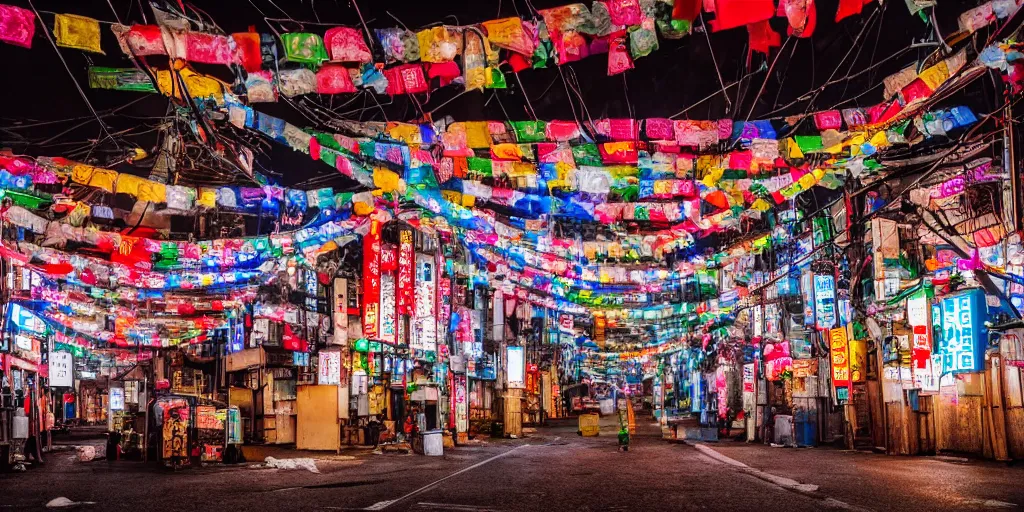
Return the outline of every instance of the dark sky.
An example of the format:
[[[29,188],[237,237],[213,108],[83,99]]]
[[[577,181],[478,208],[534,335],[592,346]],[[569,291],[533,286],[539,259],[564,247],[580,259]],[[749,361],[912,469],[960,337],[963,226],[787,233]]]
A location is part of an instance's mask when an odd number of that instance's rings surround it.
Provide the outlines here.
[[[599,55],[563,67],[564,76],[577,83],[590,117],[668,117],[721,89],[714,63],[715,59],[726,84],[739,80],[747,72],[768,66],[779,56],[770,75],[760,71],[729,90],[733,107],[730,113],[721,94],[689,111],[686,117],[697,119],[727,117],[756,119],[816,88],[833,76],[837,78],[866,67],[929,35],[930,28],[917,17],[910,16],[902,0],[866,6],[863,14],[834,23],[837,0],[819,0],[817,29],[812,39],[793,39],[767,57],[755,53],[747,67],[747,32],[741,28],[710,34],[713,58],[705,34],[694,34],[677,41],[661,40],[661,49],[635,63],[635,69],[617,77],[606,76],[607,56]],[[38,144],[91,116],[67,71],[38,27],[32,50],[0,44],[0,59],[3,63],[0,126],[84,118],[17,130],[25,139],[13,140],[9,133],[0,132],[2,145],[33,154],[58,155],[81,146],[99,134],[94,121],[45,145]],[[450,115],[458,119],[528,119],[527,96],[539,119],[573,119],[573,108],[583,111],[574,94],[569,94],[557,68],[520,72],[521,87],[509,73],[509,90],[465,93],[434,113],[435,117]],[[360,1],[359,6],[371,29],[397,25],[391,14],[413,30],[438,22],[468,24],[560,5],[568,0],[496,0]],[[208,13],[226,32],[246,31],[250,25],[268,33],[264,15],[313,22],[358,26],[359,19],[351,2],[344,0],[202,0],[189,3]],[[857,78],[828,88],[817,98],[812,110],[828,109],[840,100],[866,93],[848,105],[866,106],[882,101],[881,78],[927,55],[929,48],[909,52]],[[108,55],[93,55],[61,48],[72,75],[85,87],[87,65],[130,67],[105,25],[103,47]],[[280,172],[282,184],[293,184],[330,170],[304,156],[275,151],[267,165]],[[113,130],[135,128],[166,112],[167,100],[153,94],[108,119]],[[34,0],[39,11],[68,12],[114,22],[115,16],[105,0],[86,2]],[[362,112],[362,119],[414,120],[420,111],[408,97],[378,98],[386,107]],[[139,93],[84,89],[97,111],[115,108],[140,97]],[[974,2],[941,2],[937,13],[943,35],[955,31],[957,14],[974,6]],[[122,22],[142,22],[139,0],[109,0]],[[418,98],[424,110],[432,110],[460,92],[455,86]],[[297,111],[282,103],[258,107],[301,126],[310,124]],[[857,47],[852,44],[873,12],[882,19],[865,30]],[[805,101],[775,115],[799,114],[809,108]],[[786,42],[784,18],[774,18],[772,23]],[[152,132],[137,136],[139,145],[152,144]],[[321,33],[328,27],[308,24],[304,29]],[[28,7],[27,0],[2,0],[6,3]],[[52,26],[52,14],[41,14],[47,27]],[[230,78],[224,69],[203,69]],[[850,56],[836,72],[837,65],[849,51]]]

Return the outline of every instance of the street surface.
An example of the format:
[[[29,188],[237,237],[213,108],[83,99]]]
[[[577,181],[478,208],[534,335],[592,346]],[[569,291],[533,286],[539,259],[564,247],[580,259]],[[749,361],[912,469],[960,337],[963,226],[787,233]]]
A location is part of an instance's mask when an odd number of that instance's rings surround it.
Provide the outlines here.
[[[303,469],[258,468],[258,460],[235,466],[212,465],[174,472],[131,462],[76,462],[73,450],[49,454],[46,466],[0,476],[0,510],[34,510],[61,496],[75,503],[74,510],[249,510],[528,511],[586,510],[597,511],[655,510],[894,510],[990,510],[1024,504],[1024,469],[994,463],[947,458],[895,457],[829,449],[787,449],[727,442],[698,447],[662,441],[650,417],[638,417],[638,431],[628,452],[617,451],[615,420],[603,419],[601,436],[587,439],[576,435],[575,421],[558,421],[523,440],[489,440],[448,451],[444,457],[393,454],[375,455],[364,449],[314,455],[319,474]],[[289,450],[279,450],[274,457],[287,456]],[[311,454],[290,452],[297,457]]]

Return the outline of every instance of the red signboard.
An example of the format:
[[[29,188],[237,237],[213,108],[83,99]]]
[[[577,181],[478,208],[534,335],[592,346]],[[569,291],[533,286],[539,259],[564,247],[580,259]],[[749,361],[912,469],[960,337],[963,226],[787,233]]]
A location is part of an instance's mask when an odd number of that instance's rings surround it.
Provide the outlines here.
[[[398,264],[396,282],[397,298],[396,296],[397,311],[399,315],[412,315],[414,306],[414,271],[415,259],[413,243],[413,234],[411,230],[402,230],[399,235]]]
[[[363,256],[363,333],[366,338],[375,339],[378,335],[379,302],[380,296],[380,275],[381,227],[379,221],[372,219],[369,230],[365,237],[363,247],[364,251]]]

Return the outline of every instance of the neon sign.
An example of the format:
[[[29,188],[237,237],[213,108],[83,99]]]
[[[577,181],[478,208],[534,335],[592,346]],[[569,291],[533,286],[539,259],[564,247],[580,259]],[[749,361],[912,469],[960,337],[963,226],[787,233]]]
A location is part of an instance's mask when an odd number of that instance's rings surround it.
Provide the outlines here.
[[[833,276],[816,274],[814,277],[814,286],[815,308],[816,325],[818,329],[830,329],[836,326],[835,291],[835,282]]]
[[[933,310],[933,318],[941,324],[941,335],[939,341],[938,352],[941,356],[943,373],[977,372],[984,370],[984,352],[987,342],[987,329],[984,324],[987,314],[984,291],[976,289],[957,295],[943,298],[937,311]]]

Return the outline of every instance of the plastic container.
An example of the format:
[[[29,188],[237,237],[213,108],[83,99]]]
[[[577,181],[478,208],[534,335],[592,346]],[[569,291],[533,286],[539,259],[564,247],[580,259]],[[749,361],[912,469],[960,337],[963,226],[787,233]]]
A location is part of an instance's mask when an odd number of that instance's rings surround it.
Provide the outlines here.
[[[587,437],[598,436],[599,434],[599,423],[600,415],[591,413],[589,414],[583,414],[578,417],[580,435]]]
[[[13,439],[27,439],[29,430],[29,417],[21,415],[23,416],[15,416],[13,419]]]
[[[422,432],[423,444],[423,451],[425,456],[443,456],[444,451],[443,446],[443,430],[431,430]]]

